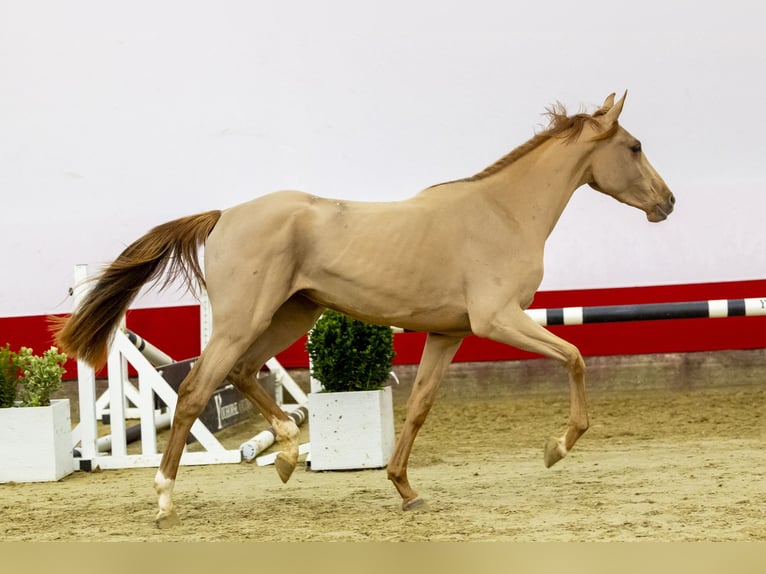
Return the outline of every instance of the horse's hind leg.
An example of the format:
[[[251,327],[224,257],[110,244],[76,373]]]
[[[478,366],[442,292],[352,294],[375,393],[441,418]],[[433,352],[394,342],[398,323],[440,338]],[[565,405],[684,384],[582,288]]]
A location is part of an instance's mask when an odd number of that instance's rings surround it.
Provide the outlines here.
[[[298,457],[298,428],[294,421],[282,410],[257,381],[257,375],[265,362],[282,350],[286,348],[311,328],[321,313],[323,308],[300,295],[293,295],[276,313],[269,328],[257,339],[240,359],[229,374],[228,378],[244,396],[248,398],[271,424],[276,432],[278,441],[286,443],[285,449],[278,454],[275,465],[278,474],[284,483],[289,479],[296,466]]]
[[[462,338],[433,334],[429,334],[425,346],[411,394],[407,402],[405,421],[396,444],[394,452],[387,468],[388,477],[397,489],[402,498],[402,508],[406,510],[418,508],[424,503],[410,485],[407,475],[407,463],[416,436],[434,402],[438,388],[446,370],[462,342]]]
[[[157,525],[161,528],[171,527],[179,522],[172,499],[172,493],[180,461],[188,435],[194,421],[200,414],[215,390],[224,379],[237,360],[250,345],[250,340],[242,337],[218,336],[214,333],[211,339],[192,369],[179,387],[177,403],[166,449],[163,454],[154,484],[158,497],[159,511],[156,518]]]

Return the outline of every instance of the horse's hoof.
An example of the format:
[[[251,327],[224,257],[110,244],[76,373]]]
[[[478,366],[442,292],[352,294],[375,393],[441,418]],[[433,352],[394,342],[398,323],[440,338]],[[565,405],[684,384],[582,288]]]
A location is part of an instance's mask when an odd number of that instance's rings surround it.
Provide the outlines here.
[[[427,502],[423,499],[419,497],[416,497],[408,501],[403,501],[402,506],[403,511],[424,510],[422,511],[429,510],[429,506]]]
[[[168,513],[163,513],[162,511],[156,516],[155,522],[158,528],[163,529],[167,529],[171,528],[180,524],[180,519],[178,515],[175,511],[176,510],[172,510]]]
[[[296,467],[297,462],[294,458],[287,455],[283,452],[280,452],[277,456],[275,462],[275,468],[282,482],[285,483],[288,481]]]
[[[549,468],[557,462],[566,456],[567,452],[562,440],[551,436],[546,443],[544,450],[544,460],[546,468]]]

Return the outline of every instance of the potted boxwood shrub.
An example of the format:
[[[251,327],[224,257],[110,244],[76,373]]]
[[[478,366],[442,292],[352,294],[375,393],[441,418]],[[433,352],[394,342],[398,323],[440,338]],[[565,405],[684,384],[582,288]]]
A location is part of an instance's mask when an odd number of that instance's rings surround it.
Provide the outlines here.
[[[309,393],[308,400],[310,442],[310,462],[312,470],[328,470],[378,468],[386,466],[393,451],[394,440],[393,408],[391,387],[385,385],[390,375],[394,353],[392,332],[389,327],[371,325],[348,317],[336,311],[327,310],[316,323],[310,334],[307,344],[311,367],[311,376],[321,383],[323,391]]]
[[[53,347],[41,355],[34,355],[32,349],[23,346],[17,353],[12,351],[7,343],[0,351],[0,458],[4,462],[0,467],[0,482],[25,482],[58,480],[73,471],[70,408],[68,399],[52,400],[51,395],[61,388],[66,356]]]

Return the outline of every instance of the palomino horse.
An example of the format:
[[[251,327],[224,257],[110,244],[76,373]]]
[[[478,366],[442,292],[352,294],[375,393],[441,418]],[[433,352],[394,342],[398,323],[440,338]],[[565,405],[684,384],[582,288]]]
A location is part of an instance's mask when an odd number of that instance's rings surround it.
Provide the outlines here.
[[[545,443],[544,460],[548,467],[563,458],[588,427],[584,382],[584,361],[576,348],[535,323],[525,313],[543,277],[543,246],[574,191],[584,184],[644,211],[650,222],[663,221],[673,209],[674,196],[643,154],[640,142],[617,123],[626,97],[616,102],[612,93],[595,113],[567,116],[559,105],[549,110],[550,127],[475,176],[430,187],[405,202],[365,203],[325,199],[296,191],[282,191],[221,211],[211,211],[161,224],[130,245],[100,275],[94,287],[56,335],[60,348],[95,365],[103,364],[112,333],[141,286],[166,274],[168,282],[180,276],[193,288],[195,281],[207,287],[215,326],[208,344],[181,386],[168,444],[154,481],[160,507],[156,520],[161,528],[179,521],[171,496],[187,434],[216,387],[227,377],[271,421],[284,445],[276,469],[285,482],[297,464],[297,427],[257,383],[255,375],[264,363],[308,331],[326,306],[367,322],[429,333],[398,440],[386,473],[402,497],[404,510],[423,504],[407,478],[407,464],[414,440],[432,405],[442,377],[464,337],[473,334],[560,360],[568,371],[571,394],[570,416],[564,434]],[[205,244],[205,279],[197,259],[197,248]]]

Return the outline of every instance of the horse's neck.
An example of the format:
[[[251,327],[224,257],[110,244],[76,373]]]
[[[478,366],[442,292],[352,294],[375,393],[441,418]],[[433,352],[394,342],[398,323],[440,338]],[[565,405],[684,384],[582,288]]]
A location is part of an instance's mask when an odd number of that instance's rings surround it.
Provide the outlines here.
[[[488,177],[475,182],[500,208],[507,212],[509,216],[518,221],[535,222],[544,241],[552,231],[576,189],[585,182],[588,154],[587,149],[577,143],[567,144],[560,140],[556,139],[548,142]]]

